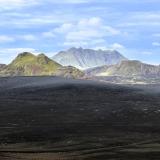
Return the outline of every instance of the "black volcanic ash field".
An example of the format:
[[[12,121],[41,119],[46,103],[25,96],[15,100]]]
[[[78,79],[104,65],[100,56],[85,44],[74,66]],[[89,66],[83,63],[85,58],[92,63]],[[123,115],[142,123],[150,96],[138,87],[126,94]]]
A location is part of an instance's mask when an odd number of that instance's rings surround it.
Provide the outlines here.
[[[21,159],[28,160],[36,158],[40,160],[53,160],[64,159],[71,160],[92,159],[127,160],[141,160],[160,159],[160,99],[160,90],[158,85],[126,86],[121,86],[82,80],[74,80],[51,77],[13,77],[11,78],[0,78],[0,158],[11,160]]]

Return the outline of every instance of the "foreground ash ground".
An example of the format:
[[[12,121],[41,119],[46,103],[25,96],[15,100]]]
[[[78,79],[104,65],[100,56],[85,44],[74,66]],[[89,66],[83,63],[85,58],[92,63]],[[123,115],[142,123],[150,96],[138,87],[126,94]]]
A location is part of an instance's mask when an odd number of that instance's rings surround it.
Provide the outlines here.
[[[78,80],[66,79],[55,77],[13,77],[11,78],[0,78],[0,159],[5,160],[93,160],[160,160],[160,85],[117,85],[84,80]]]

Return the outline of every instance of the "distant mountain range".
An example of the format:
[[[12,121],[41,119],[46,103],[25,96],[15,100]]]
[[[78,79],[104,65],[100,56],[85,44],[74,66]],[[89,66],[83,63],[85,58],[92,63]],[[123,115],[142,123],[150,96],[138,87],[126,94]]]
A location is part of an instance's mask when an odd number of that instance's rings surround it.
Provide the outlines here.
[[[143,63],[139,61],[133,60],[124,60],[126,61],[121,61],[121,62],[115,65],[105,66],[98,67],[86,70],[85,72],[87,77],[91,77],[93,79],[98,80],[115,83],[128,84],[133,84],[137,83],[142,84],[160,83],[160,66],[152,65]]]
[[[8,65],[0,64],[0,76],[58,76],[72,78],[93,79],[116,83],[138,83],[136,82],[145,83],[160,83],[160,66],[146,64],[136,60],[129,60],[122,55],[117,51],[107,51],[87,49],[77,48],[72,48],[68,50],[60,52],[52,58],[55,60],[50,59],[46,55],[42,54],[37,55],[37,56],[31,53],[25,52],[20,54]],[[83,71],[79,69],[80,67]]]
[[[128,59],[126,58],[117,51],[113,50],[104,50],[106,51],[100,50],[87,49],[79,48],[72,48],[66,51],[62,51],[60,52],[52,58],[55,61],[64,66],[73,66],[79,69],[85,70],[86,69],[100,66],[107,65],[111,65],[116,64],[123,60],[124,60]]]
[[[160,66],[157,66],[143,63],[139,61],[135,60],[124,60],[126,61],[121,61],[121,62],[115,65],[105,66],[98,67],[87,70],[86,69],[86,73],[89,75],[98,76],[118,76],[129,77],[140,76],[151,77],[155,77],[160,76]]]
[[[64,67],[56,62],[52,60],[43,54],[39,54],[38,56],[33,55],[32,53],[25,52],[20,54],[8,65],[3,65],[3,69],[0,70],[0,75],[3,76],[40,76],[51,75],[64,76],[75,78],[81,77],[83,74],[84,73],[74,67],[70,67],[68,70],[68,67]]]

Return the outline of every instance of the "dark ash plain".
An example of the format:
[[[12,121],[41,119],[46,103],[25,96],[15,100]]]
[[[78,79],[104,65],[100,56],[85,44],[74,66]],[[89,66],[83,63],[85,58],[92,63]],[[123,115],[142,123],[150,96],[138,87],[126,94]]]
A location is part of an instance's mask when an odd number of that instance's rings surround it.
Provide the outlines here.
[[[20,159],[25,160],[160,160],[160,85],[117,85],[84,80],[74,80],[55,77],[11,77],[9,78],[0,78],[0,159],[5,160],[16,160]]]

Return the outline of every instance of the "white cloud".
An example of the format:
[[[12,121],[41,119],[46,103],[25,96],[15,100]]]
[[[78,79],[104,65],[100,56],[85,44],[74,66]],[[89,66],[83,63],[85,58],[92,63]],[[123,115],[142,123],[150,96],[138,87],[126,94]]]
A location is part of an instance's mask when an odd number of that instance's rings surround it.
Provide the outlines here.
[[[66,38],[67,41],[88,41],[92,39],[93,38],[102,38],[104,36],[102,32],[98,30],[95,30],[90,28],[90,29],[81,30],[77,31],[72,31],[67,33]]]
[[[63,0],[59,1],[55,0],[46,0],[46,1],[56,4],[67,4],[65,3],[69,4],[67,3],[71,4],[75,4],[88,3],[97,3],[97,0]],[[125,0],[121,0],[120,2],[123,3],[132,3],[130,4],[137,3],[146,3],[159,2],[159,0],[140,0],[142,1],[137,0],[131,1]],[[119,3],[119,2],[119,0],[111,0],[113,1],[109,0],[100,0],[102,1],[98,1],[98,3],[103,3],[101,4],[105,3],[103,4],[108,3],[108,4],[115,3]]]
[[[158,42],[153,42],[152,45],[154,46],[158,46],[156,47],[160,46],[160,43]]]
[[[160,26],[160,13],[158,10],[157,12],[149,11],[151,12],[147,11],[142,11],[138,12],[130,12],[124,17],[119,25],[119,26],[124,27],[142,26]]]
[[[81,41],[79,42],[64,42],[63,45],[69,47],[74,46],[75,47],[88,46],[88,42],[85,42]]]
[[[115,43],[110,46],[111,48],[116,50],[120,50],[126,48],[124,46],[118,43]]]
[[[32,48],[3,48],[1,49],[0,50],[0,54],[12,54],[16,53],[29,52],[35,52],[36,50]]]
[[[92,17],[88,19],[82,19],[76,24],[79,29],[84,29],[89,27],[93,27],[91,28],[95,27],[93,28],[98,27],[104,24],[102,24],[102,19],[98,17]]]
[[[4,43],[13,42],[16,40],[12,37],[4,35],[0,35],[0,43]]]
[[[21,7],[34,5],[38,3],[38,1],[36,0],[0,0],[0,9],[4,9],[7,10]]]
[[[54,4],[75,4],[88,3],[93,1],[95,0],[58,0],[60,1],[56,0],[45,0],[47,1]]]
[[[59,0],[61,1],[53,0],[46,0],[45,2],[42,0],[0,0],[0,9],[6,10],[15,9],[23,7],[37,5],[37,4],[41,4],[43,5],[47,3],[58,4],[76,4],[87,3],[93,0]]]
[[[65,46],[88,46],[97,44],[102,43],[104,44],[105,42],[104,38],[108,36],[113,36],[121,34],[122,33],[118,30],[110,26],[105,25],[102,19],[98,17],[93,17],[86,19],[82,19],[80,20],[76,23],[65,23],[51,31],[48,33],[64,37],[65,42],[64,43]]]
[[[74,47],[72,46],[77,47],[88,47],[88,48],[93,46],[102,45],[100,44],[104,44],[107,42],[103,39],[94,39],[91,41],[82,41],[84,40],[76,41],[67,41],[63,43],[63,45],[69,47]]]
[[[103,50],[116,50],[121,51],[125,50],[125,48],[122,44],[116,43],[112,43],[114,44],[107,44],[104,46],[97,46],[92,48],[98,50],[100,49]]]
[[[1,24],[0,22],[0,27],[6,27],[13,26],[13,28],[17,29],[21,28],[25,29],[28,28],[39,27],[47,25],[55,25],[64,23],[69,20],[73,21],[74,17],[70,17],[70,15],[65,14],[60,14],[56,13],[54,14],[46,13],[45,15],[39,14],[35,14],[31,15],[29,14],[22,17],[18,17],[14,16],[13,17],[9,15],[7,16],[2,14],[1,16],[0,14]],[[22,15],[24,14],[22,13],[21,13]]]
[[[24,35],[15,35],[11,36],[5,35],[0,35],[0,43],[7,43],[14,42],[18,40],[30,41],[34,41],[37,40],[37,37],[31,34],[28,34]]]
[[[54,38],[55,36],[55,34],[51,31],[47,32],[43,32],[42,35],[44,38]]]
[[[73,29],[74,25],[70,23],[66,23],[61,26],[57,28],[55,28],[53,32],[58,33],[65,33]]]
[[[16,38],[21,39],[27,41],[33,41],[37,40],[37,37],[31,34],[28,34],[26,35],[19,36]]]

